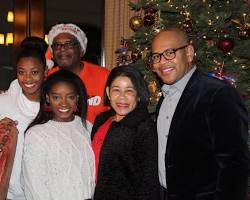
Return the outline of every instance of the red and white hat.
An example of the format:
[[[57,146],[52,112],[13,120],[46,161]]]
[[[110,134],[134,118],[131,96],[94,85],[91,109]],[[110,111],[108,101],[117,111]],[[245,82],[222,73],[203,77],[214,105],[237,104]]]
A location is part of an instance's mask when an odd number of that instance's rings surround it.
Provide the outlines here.
[[[51,49],[52,50],[51,46],[55,37],[60,34],[63,33],[68,33],[72,35],[77,39],[80,44],[80,45],[82,49],[84,54],[86,52],[87,44],[87,38],[84,32],[77,26],[69,23],[70,24],[58,24],[53,26],[49,32],[48,37],[48,42],[49,46]]]

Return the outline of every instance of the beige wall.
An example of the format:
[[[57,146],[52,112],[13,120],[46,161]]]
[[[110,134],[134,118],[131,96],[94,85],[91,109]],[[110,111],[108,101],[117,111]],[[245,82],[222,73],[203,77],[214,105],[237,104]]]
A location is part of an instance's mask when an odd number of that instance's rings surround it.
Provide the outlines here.
[[[135,12],[131,10],[129,6],[128,7],[129,1],[129,0],[105,0],[105,14],[104,21],[105,19],[104,26],[104,52],[105,66],[111,69],[112,68],[116,66],[116,56],[115,51],[120,47],[120,43],[121,37],[128,38],[133,34],[133,32],[129,27],[129,21],[131,17],[135,15]],[[133,2],[138,2],[138,0],[131,0]]]

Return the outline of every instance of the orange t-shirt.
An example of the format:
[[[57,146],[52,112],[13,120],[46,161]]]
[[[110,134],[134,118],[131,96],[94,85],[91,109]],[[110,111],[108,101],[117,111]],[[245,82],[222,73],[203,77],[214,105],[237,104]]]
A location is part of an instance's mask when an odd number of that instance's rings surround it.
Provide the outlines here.
[[[104,106],[104,96],[106,80],[107,80],[109,74],[109,70],[105,68],[95,64],[83,61],[84,66],[79,75],[79,76],[82,80],[86,88],[88,96],[89,96],[88,101],[88,105],[87,120],[91,122],[92,123],[94,123],[95,117],[102,112],[106,111],[110,108],[108,106]],[[59,70],[59,66],[55,67],[54,67],[48,71],[48,75],[49,75]]]

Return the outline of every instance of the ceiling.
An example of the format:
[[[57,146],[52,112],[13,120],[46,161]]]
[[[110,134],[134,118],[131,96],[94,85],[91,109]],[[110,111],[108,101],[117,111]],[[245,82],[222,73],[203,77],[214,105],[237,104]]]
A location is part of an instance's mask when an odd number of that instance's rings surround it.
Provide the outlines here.
[[[53,25],[57,23],[68,23],[70,22],[78,24],[86,24],[96,26],[99,28],[102,27],[104,12],[104,1],[102,0],[72,0],[68,1],[56,0],[46,0],[46,27],[47,29],[51,27]]]

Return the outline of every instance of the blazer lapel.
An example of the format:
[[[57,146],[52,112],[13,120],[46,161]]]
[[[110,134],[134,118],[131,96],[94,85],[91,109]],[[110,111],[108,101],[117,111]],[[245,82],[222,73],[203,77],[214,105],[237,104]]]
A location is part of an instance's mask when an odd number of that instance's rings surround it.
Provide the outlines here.
[[[183,123],[183,119],[185,118],[185,114],[191,110],[194,105],[192,99],[194,96],[193,94],[199,91],[197,89],[199,77],[201,76],[201,72],[197,69],[193,74],[187,84],[182,94],[178,103],[172,119],[169,131],[167,146],[168,146],[168,150],[171,146],[171,138],[174,137],[174,132],[178,131],[179,128],[183,128],[181,126],[181,123]]]

